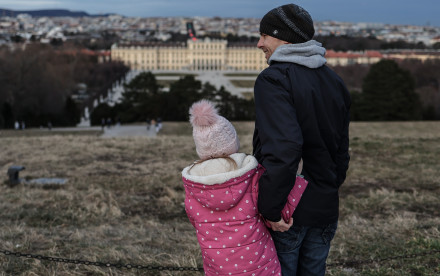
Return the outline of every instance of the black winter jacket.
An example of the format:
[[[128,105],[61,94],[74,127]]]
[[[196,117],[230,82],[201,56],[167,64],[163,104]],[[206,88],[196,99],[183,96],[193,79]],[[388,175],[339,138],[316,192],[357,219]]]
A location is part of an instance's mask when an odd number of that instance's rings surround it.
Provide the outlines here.
[[[260,73],[256,81],[254,91],[256,110],[256,118],[254,135],[253,139],[254,155],[266,170],[259,183],[259,192],[258,207],[261,214],[270,221],[279,221],[281,217],[281,211],[294,184],[299,161],[303,158],[303,168],[302,173],[309,183],[296,210],[293,215],[294,225],[313,226],[319,226],[337,222],[338,218],[339,200],[338,189],[345,179],[350,157],[348,152],[349,142],[349,110],[351,101],[349,93],[340,77],[325,65],[316,69],[312,69],[292,63],[282,63],[276,62]]]

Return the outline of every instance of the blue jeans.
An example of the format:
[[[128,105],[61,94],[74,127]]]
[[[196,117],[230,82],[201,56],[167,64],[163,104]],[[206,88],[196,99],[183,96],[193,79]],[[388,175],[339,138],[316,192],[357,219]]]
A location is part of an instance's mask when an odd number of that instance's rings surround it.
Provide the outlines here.
[[[326,265],[326,261],[330,247],[330,243],[334,236],[337,228],[337,223],[333,223],[322,227],[313,227],[297,226],[293,225],[287,232],[278,232],[270,230],[277,252],[278,257],[280,262],[283,276],[318,276],[325,275]]]

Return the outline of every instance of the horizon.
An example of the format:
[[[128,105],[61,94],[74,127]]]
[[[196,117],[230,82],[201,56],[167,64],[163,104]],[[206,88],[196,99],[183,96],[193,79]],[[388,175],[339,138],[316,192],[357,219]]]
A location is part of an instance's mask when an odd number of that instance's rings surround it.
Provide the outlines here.
[[[0,8],[17,11],[52,10],[68,10],[72,12],[85,12],[90,15],[117,14],[126,17],[198,17],[245,18],[260,18],[270,10],[278,6],[288,3],[288,1],[275,0],[270,2],[257,2],[250,0],[225,0],[221,1],[205,0],[192,0],[189,4],[186,0],[153,1],[131,0],[111,0],[103,1],[97,0],[93,2],[82,0],[73,1],[67,0],[39,0],[35,1],[25,0],[4,1],[0,0]],[[421,0],[417,2],[408,0],[390,0],[386,1],[376,0],[371,0],[367,2],[360,0],[335,0],[330,3],[326,0],[298,0],[293,2],[301,6],[307,10],[315,21],[329,21],[359,23],[373,23],[396,25],[432,26],[440,27],[440,17],[436,14],[440,7],[440,0]]]

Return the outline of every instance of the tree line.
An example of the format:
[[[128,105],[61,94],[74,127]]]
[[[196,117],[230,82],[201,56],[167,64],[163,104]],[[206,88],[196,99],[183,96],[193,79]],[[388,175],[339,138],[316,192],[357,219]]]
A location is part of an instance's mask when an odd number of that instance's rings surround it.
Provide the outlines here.
[[[0,50],[0,128],[12,128],[15,121],[24,121],[27,126],[37,127],[47,125],[49,121],[55,126],[74,126],[80,121],[80,111],[86,106],[91,107],[94,100],[101,96],[105,96],[114,83],[122,80],[129,68],[118,62],[99,63],[96,56],[81,54],[77,51],[68,51],[30,43],[23,49],[10,50],[4,48]],[[373,65],[353,65],[332,67],[346,83],[352,95],[352,120],[440,120],[440,60],[428,60],[424,62],[417,60],[405,60],[401,61],[383,60]],[[112,107],[105,104],[100,105],[94,109],[91,118],[92,124],[100,125],[102,118],[118,119],[121,123],[136,122],[143,122],[148,118],[160,118],[164,120],[183,121],[188,120],[188,109],[193,102],[202,99],[209,99],[217,103],[221,114],[232,120],[254,120],[254,106],[253,101],[233,95],[223,87],[218,89],[209,83],[202,83],[193,76],[186,76],[171,84],[168,91],[164,90],[151,72],[144,72],[125,85],[125,91],[121,102]],[[72,96],[76,92],[77,83],[86,83],[89,98],[81,102],[75,101]]]
[[[399,63],[392,60],[383,60],[371,66],[356,65],[345,67],[338,66],[333,68],[346,82],[352,96],[351,117],[352,121],[384,121],[429,120],[440,119],[440,61],[428,61],[424,63],[414,60],[407,60]],[[222,87],[217,89],[209,83],[202,83],[193,76],[185,76],[170,85],[169,92],[165,92],[158,83],[153,73],[149,72],[143,72],[125,85],[122,101],[112,107],[102,104],[95,108],[91,116],[91,122],[95,125],[100,124],[103,118],[111,118],[122,123],[135,122],[142,122],[149,118],[160,118],[171,121],[188,121],[188,110],[192,103],[201,99],[209,99],[216,102],[221,114],[231,120],[255,120],[254,104],[252,99],[246,99],[233,95]]]
[[[440,120],[440,60],[428,60],[424,61],[413,59],[406,59],[397,61],[389,60],[385,60],[373,65],[363,65],[357,64],[345,66],[334,66],[333,68],[342,78],[345,82],[352,95],[352,120],[360,120],[364,121],[373,120]]]
[[[36,127],[45,126],[50,122],[53,126],[75,126],[80,120],[80,111],[85,106],[90,105],[92,101],[101,95],[105,95],[114,82],[124,77],[128,69],[124,64],[112,62],[99,63],[96,56],[82,54],[75,49],[54,49],[50,45],[30,44],[23,48],[12,50],[5,48],[0,49],[0,128],[12,128],[15,121],[25,122],[26,126]],[[76,91],[77,83],[83,83],[87,85],[89,99],[81,102],[73,100],[72,96]]]
[[[337,51],[353,51],[376,50],[403,49],[424,49],[428,50],[431,49],[436,50],[440,49],[440,42],[435,43],[432,45],[428,46],[421,42],[414,43],[402,40],[391,41],[389,42],[377,39],[375,36],[363,37],[352,37],[347,35],[339,36],[332,35],[328,36],[320,36],[318,35],[313,38],[322,43],[326,49],[331,49]]]

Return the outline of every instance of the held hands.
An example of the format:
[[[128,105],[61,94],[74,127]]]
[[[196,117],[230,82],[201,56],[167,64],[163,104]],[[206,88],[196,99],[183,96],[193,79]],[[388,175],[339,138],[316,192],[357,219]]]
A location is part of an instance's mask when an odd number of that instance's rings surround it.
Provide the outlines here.
[[[277,222],[271,222],[273,221],[266,220],[271,226],[272,230],[275,231],[284,232],[290,229],[290,228],[293,224],[293,219],[291,216],[287,224],[281,217],[281,220]]]

